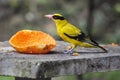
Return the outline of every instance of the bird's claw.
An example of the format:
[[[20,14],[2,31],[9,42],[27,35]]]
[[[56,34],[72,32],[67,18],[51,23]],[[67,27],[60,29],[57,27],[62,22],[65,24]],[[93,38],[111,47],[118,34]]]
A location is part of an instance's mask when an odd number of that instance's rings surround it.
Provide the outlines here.
[[[65,49],[64,54],[72,54],[74,52],[71,50],[66,50]]]

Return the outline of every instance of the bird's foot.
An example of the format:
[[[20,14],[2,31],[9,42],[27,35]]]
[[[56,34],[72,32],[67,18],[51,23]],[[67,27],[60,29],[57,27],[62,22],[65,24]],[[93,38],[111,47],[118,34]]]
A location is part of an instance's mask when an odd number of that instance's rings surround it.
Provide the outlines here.
[[[71,49],[70,50],[66,50],[65,49],[64,54],[72,54],[73,52]]]
[[[70,46],[68,46],[66,50],[65,49],[64,54],[68,54],[72,55],[73,53],[73,51],[76,46],[74,45]]]

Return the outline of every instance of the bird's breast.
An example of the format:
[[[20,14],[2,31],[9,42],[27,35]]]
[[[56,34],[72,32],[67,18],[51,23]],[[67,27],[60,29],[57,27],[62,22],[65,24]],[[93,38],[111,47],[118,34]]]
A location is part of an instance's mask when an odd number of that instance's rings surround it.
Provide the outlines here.
[[[66,37],[63,32],[59,30],[58,33],[58,34],[62,39],[66,41]]]

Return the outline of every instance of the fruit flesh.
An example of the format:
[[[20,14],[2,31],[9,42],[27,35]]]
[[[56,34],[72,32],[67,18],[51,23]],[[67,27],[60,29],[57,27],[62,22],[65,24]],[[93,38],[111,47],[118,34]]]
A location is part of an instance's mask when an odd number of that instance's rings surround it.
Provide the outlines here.
[[[16,34],[12,36],[12,37],[9,41],[9,42],[16,50],[20,52],[31,53],[46,53],[50,51],[51,49],[55,47],[56,43],[54,39],[49,35],[45,33],[40,31],[30,30],[23,30],[16,33]]]

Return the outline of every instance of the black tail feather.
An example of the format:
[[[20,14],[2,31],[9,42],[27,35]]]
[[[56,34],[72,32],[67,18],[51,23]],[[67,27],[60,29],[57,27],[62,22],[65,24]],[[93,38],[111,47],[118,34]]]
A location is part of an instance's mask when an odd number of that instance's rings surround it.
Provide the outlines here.
[[[108,52],[106,49],[101,46],[97,45],[97,47],[99,47],[101,49],[106,53]]]
[[[98,47],[104,51],[106,54],[108,51],[106,49],[101,46],[95,41],[91,39],[90,38],[91,42],[89,43],[97,47]]]

